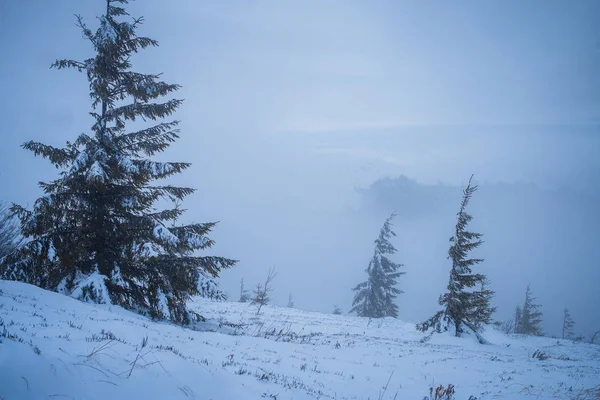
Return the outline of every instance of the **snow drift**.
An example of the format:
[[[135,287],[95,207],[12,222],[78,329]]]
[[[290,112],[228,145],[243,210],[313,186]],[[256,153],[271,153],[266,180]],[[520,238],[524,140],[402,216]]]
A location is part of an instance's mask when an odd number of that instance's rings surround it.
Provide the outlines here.
[[[431,385],[455,384],[457,400],[502,398],[517,399],[573,398],[600,383],[600,346],[546,338],[505,335],[491,329],[484,333],[491,345],[479,345],[474,338],[458,338],[448,335],[435,335],[428,341],[422,342],[423,335],[416,331],[414,325],[390,318],[372,319],[305,312],[297,309],[266,306],[259,316],[249,304],[196,299],[191,305],[208,318],[206,322],[191,329],[148,319],[115,306],[84,303],[62,295],[17,282],[0,281],[0,398],[7,400],[36,399],[279,399],[423,399]]]

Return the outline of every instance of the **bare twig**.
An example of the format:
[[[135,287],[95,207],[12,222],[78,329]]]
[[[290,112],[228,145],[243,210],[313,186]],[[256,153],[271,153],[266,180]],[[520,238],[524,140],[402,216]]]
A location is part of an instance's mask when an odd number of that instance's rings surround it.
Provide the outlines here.
[[[94,369],[103,374],[108,378],[109,376],[106,372],[98,368],[88,364],[80,363],[76,363],[72,365],[81,366],[85,366]]]
[[[142,349],[143,349],[147,346],[148,342],[148,338],[146,335],[142,340],[141,346],[140,350],[136,356],[135,360],[131,363],[131,368],[127,377],[128,378],[130,377],[136,365],[138,360],[143,359],[143,357],[149,353],[150,352],[148,352],[142,356],[141,353]]]
[[[117,384],[111,381],[103,380],[98,380],[98,382],[101,382],[111,384],[115,386],[119,386]]]
[[[109,346],[113,341],[111,338],[109,341],[93,349],[91,353],[86,357],[88,360],[96,355],[101,353],[101,352],[109,347]]]
[[[394,373],[394,371],[392,371],[384,388],[383,387],[383,392],[381,392],[379,396],[379,400],[382,400],[388,388],[388,386]]]

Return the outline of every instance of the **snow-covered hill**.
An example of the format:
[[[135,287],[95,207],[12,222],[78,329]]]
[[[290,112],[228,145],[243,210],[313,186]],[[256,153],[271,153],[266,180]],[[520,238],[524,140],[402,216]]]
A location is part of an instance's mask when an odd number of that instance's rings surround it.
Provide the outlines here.
[[[6,400],[41,399],[278,399],[423,399],[431,385],[456,385],[456,400],[502,398],[506,399],[595,398],[584,391],[600,385],[600,346],[546,338],[507,336],[490,329],[485,336],[493,344],[484,346],[469,338],[456,338],[449,335],[435,335],[427,342],[421,343],[423,335],[415,331],[414,325],[393,319],[376,320],[306,312],[289,308],[264,307],[258,317],[248,304],[212,302],[200,299],[192,304],[208,318],[201,331],[155,322],[113,306],[87,304],[25,284],[0,281],[0,332],[0,398]],[[549,358],[541,359],[531,357],[538,349]]]

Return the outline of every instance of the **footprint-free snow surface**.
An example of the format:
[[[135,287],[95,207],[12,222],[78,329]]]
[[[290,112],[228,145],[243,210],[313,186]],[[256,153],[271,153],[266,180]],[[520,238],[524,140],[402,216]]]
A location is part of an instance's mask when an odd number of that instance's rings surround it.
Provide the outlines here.
[[[255,307],[239,303],[196,300],[191,305],[207,318],[206,323],[191,329],[153,321],[115,306],[88,304],[25,284],[0,280],[0,400],[42,399],[214,399],[402,399],[420,400],[429,393],[429,386],[454,384],[456,400],[479,399],[596,399],[593,389],[600,385],[600,346],[547,338],[508,336],[491,329],[484,332],[491,345],[480,345],[472,337],[457,338],[447,334],[437,335],[425,342],[413,324],[390,318],[374,320],[363,318],[307,312],[295,309],[265,306],[257,317]],[[538,349],[542,357],[531,357]]]

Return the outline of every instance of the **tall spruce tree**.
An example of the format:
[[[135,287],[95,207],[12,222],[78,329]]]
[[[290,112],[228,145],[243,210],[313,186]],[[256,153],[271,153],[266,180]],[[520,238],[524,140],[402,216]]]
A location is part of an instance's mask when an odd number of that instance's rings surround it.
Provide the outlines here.
[[[195,189],[154,182],[181,172],[191,166],[187,162],[155,162],[149,158],[163,151],[178,138],[178,121],[157,122],[172,115],[183,101],[172,97],[162,102],[155,100],[172,94],[181,86],[162,82],[159,74],[146,74],[131,71],[131,57],[141,49],[158,45],[157,41],[135,34],[144,19],[130,19],[124,7],[128,0],[106,0],[105,13],[99,19],[99,28],[94,32],[85,25],[81,17],[77,16],[77,24],[96,52],[94,56],[82,61],[63,59],[57,61],[51,66],[58,69],[72,68],[85,73],[88,78],[94,123],[89,134],[82,134],[73,142],[67,142],[63,149],[32,141],[25,143],[24,148],[47,159],[61,171],[58,179],[40,184],[45,194],[35,202],[32,211],[16,205],[11,210],[20,218],[22,234],[29,240],[21,250],[4,263],[1,271],[4,278],[24,281],[88,301],[113,303],[158,318],[166,318],[179,323],[189,323],[197,314],[188,312],[186,302],[190,296],[216,290],[213,280],[222,269],[232,267],[236,262],[223,257],[199,256],[198,251],[211,247],[214,243],[207,236],[216,223],[175,224],[184,211],[178,204]],[[153,208],[159,200],[170,201],[173,207],[160,210]],[[135,122],[135,131],[127,131],[126,125]]]
[[[436,332],[446,331],[452,326],[457,337],[464,332],[465,326],[473,332],[481,343],[487,342],[478,333],[483,325],[491,323],[491,315],[496,309],[489,304],[494,293],[487,288],[488,281],[485,275],[472,273],[472,266],[482,263],[484,259],[474,258],[468,258],[468,253],[478,247],[484,242],[481,240],[482,234],[467,231],[467,226],[473,217],[465,212],[471,196],[477,190],[477,186],[472,186],[472,176],[463,192],[463,197],[459,213],[454,236],[450,238],[451,245],[447,257],[453,261],[446,293],[439,297],[439,304],[444,308],[426,321],[417,325],[417,328],[424,332],[431,329]]]
[[[406,273],[398,271],[403,265],[391,261],[387,256],[395,254],[397,250],[390,241],[391,237],[397,236],[392,229],[392,220],[396,214],[392,212],[391,216],[386,219],[378,237],[375,241],[375,247],[374,254],[366,270],[368,277],[366,281],[359,284],[353,289],[356,293],[353,302],[353,306],[350,312],[354,312],[359,316],[374,318],[389,317],[398,317],[398,307],[395,303],[396,296],[404,292],[395,287],[397,283],[397,278]]]
[[[535,298],[533,296],[531,291],[530,284],[527,285],[525,300],[522,310],[520,328],[520,333],[528,335],[542,336],[543,334],[540,325],[542,321],[542,312],[539,310],[541,306],[534,303]]]
[[[573,334],[572,328],[574,327],[575,323],[570,314],[569,310],[566,307],[564,310],[563,326],[562,331],[562,338],[565,339],[572,338]]]

